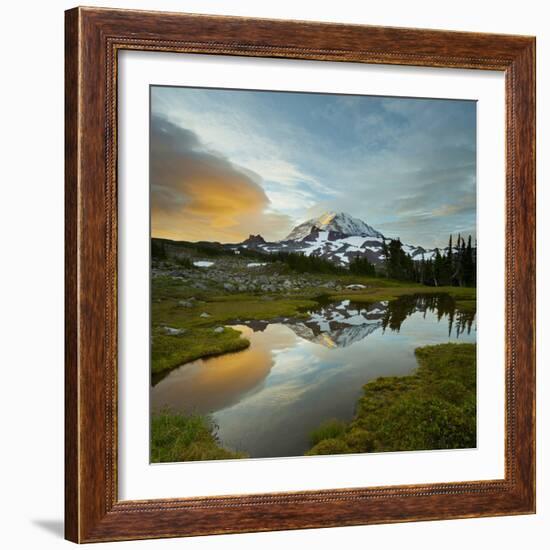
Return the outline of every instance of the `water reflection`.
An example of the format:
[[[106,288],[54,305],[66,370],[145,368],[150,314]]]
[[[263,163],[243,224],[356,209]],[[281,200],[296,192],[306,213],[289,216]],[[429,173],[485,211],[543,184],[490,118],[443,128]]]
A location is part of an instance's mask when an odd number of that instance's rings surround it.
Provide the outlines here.
[[[153,409],[158,402],[157,394],[162,393],[161,405],[179,411],[206,413],[225,408],[235,403],[252,392],[261,391],[263,383],[267,377],[273,364],[272,355],[278,351],[294,344],[295,337],[286,331],[271,332],[267,335],[257,334],[250,327],[238,326],[243,336],[252,342],[246,353],[237,352],[207,359],[194,361],[172,371],[168,375],[169,380],[162,384],[162,389],[153,391]]]
[[[450,337],[454,327],[456,337],[458,337],[465,331],[470,335],[475,317],[475,311],[461,311],[456,308],[456,301],[450,296],[446,294],[441,295],[422,295],[404,296],[397,300],[390,302],[387,306],[383,321],[383,328],[399,331],[402,324],[408,316],[415,312],[435,312],[439,322],[446,316],[448,325],[448,334]]]
[[[300,337],[329,348],[346,347],[365,338],[378,329],[399,331],[404,321],[414,313],[435,313],[438,321],[447,318],[448,336],[454,330],[456,338],[466,331],[470,335],[476,313],[459,311],[453,298],[443,293],[442,295],[418,295],[404,296],[394,301],[383,301],[367,304],[360,304],[347,300],[328,303],[318,308],[307,311],[308,318],[304,320],[286,319],[280,321],[290,328]],[[247,321],[246,325],[257,331],[263,331],[272,321]]]
[[[308,319],[284,319],[275,323],[255,322],[234,326],[252,343],[247,350],[210,359],[194,361],[172,371],[152,389],[153,410],[167,406],[175,410],[211,414],[219,428],[219,436],[224,446],[248,452],[252,457],[268,457],[301,455],[308,447],[308,433],[327,418],[351,419],[363,384],[376,377],[408,374],[417,366],[413,350],[419,346],[459,340],[475,343],[475,314],[456,311],[454,300],[448,296],[408,296],[392,302],[358,305],[346,301],[325,305],[308,313]]]

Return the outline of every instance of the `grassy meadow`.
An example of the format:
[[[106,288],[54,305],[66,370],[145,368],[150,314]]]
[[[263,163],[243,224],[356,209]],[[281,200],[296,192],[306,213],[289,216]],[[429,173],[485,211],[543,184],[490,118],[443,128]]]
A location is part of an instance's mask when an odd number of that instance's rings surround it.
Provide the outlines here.
[[[323,303],[347,300],[360,305],[392,300],[405,296],[446,294],[453,297],[458,312],[475,313],[477,289],[464,287],[436,287],[378,277],[340,273],[297,273],[277,262],[250,267],[251,259],[225,256],[208,257],[203,251],[187,250],[185,260],[173,258],[154,261],[151,291],[152,333],[151,365],[153,382],[160,380],[172,369],[193,360],[243,350],[249,346],[248,340],[228,325],[252,321],[275,322],[308,317],[307,312]],[[476,389],[475,344],[445,344],[416,348],[418,370],[410,376],[377,379],[365,385],[352,422],[328,420],[311,433],[309,455],[475,447]],[[165,410],[153,414],[151,421],[151,461],[160,462],[246,458],[246,454],[223,448],[216,434],[216,427],[208,416],[178,414]],[[194,261],[212,261],[209,267],[195,267]]]

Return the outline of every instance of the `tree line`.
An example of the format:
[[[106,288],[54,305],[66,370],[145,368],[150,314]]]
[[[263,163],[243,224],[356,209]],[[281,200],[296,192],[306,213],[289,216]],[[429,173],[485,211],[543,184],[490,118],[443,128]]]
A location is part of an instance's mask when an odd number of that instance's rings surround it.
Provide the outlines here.
[[[476,250],[472,245],[472,239],[469,235],[467,242],[459,235],[455,244],[451,234],[448,246],[442,252],[437,248],[433,257],[428,259],[414,260],[405,252],[399,239],[393,240],[383,245],[384,264],[385,276],[400,280],[408,280],[431,286],[476,286]]]
[[[469,235],[467,241],[459,235],[455,243],[450,234],[448,246],[441,250],[435,248],[435,254],[428,259],[415,260],[405,251],[399,238],[384,241],[382,252],[384,259],[381,266],[374,266],[365,256],[355,256],[350,259],[349,270],[336,264],[332,261],[313,254],[308,256],[302,253],[290,252],[281,252],[267,253],[262,251],[240,247],[236,250],[228,249],[216,243],[176,243],[177,247],[190,248],[196,252],[212,256],[239,254],[243,257],[268,262],[282,262],[294,271],[301,273],[343,274],[350,273],[357,275],[386,277],[404,281],[412,281],[430,286],[476,286],[476,250]],[[160,239],[152,239],[152,259],[161,260],[167,259],[169,255],[165,244],[175,245]],[[189,262],[191,268],[193,262]]]

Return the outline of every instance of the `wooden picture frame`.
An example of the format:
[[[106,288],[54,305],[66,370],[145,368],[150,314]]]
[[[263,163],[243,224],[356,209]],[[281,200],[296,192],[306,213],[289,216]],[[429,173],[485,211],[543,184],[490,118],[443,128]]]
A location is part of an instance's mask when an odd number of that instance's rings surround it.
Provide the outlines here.
[[[66,383],[65,396],[66,478],[65,511],[66,538],[76,543],[367,524],[535,513],[535,41],[534,37],[226,17],[89,8],[75,8],[66,12],[66,172]],[[505,478],[468,482],[262,494],[120,502],[117,490],[117,53],[126,49],[189,53],[339,61],[362,63],[463,68],[504,72],[506,93],[506,346],[505,359],[506,405]]]

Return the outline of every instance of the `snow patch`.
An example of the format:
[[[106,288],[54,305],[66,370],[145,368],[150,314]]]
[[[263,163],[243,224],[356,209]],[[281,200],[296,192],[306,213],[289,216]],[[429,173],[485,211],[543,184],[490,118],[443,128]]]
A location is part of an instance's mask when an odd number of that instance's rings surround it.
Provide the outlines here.
[[[209,267],[215,264],[211,261],[194,261],[193,264],[194,266],[199,267]]]

